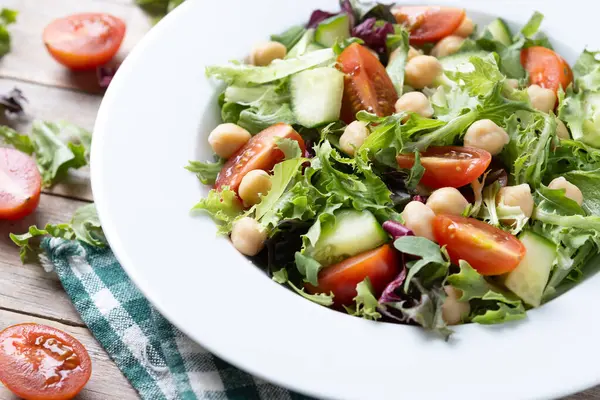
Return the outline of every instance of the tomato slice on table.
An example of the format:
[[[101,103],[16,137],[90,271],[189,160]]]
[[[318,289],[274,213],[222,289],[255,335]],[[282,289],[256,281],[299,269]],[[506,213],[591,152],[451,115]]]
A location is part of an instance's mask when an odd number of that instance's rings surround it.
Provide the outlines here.
[[[102,13],[82,13],[54,20],[45,29],[43,33],[43,42],[52,56],[57,61],[65,66],[74,70],[82,70],[91,69],[105,64],[114,57],[122,43],[126,29],[125,23],[120,19],[111,15]]]
[[[347,306],[353,304],[353,298],[357,296],[356,285],[364,280],[368,276],[372,284],[376,297],[379,297],[385,288],[400,272],[398,255],[391,245],[387,244],[376,249],[365,252],[323,269],[319,274],[318,278],[319,286],[315,287],[309,284],[304,285],[309,293],[334,293],[334,302],[336,306],[346,305]]]
[[[398,23],[406,26],[410,33],[409,39],[411,44],[419,45],[425,43],[436,42],[450,35],[457,30],[463,21],[466,15],[465,10],[451,7],[429,6],[398,6],[391,9]]]
[[[14,149],[6,148],[0,148],[0,220],[4,219],[9,220],[18,220],[30,214],[37,208],[40,198],[42,180],[36,164],[33,159],[24,153]]]
[[[341,118],[344,122],[349,123],[355,120],[357,111],[365,110],[380,116],[387,116],[393,114],[398,96],[393,84],[381,62],[367,48],[355,43],[345,49],[338,58],[338,68],[345,74],[344,85],[344,90],[341,113]]]
[[[465,260],[482,275],[500,275],[511,271],[516,268],[526,254],[526,248],[516,237],[500,229],[478,220],[459,216],[443,215],[435,216],[433,224],[434,235],[441,247],[445,245],[452,262],[458,265],[459,260]]]
[[[425,185],[431,188],[452,187],[457,188],[469,184],[482,175],[490,163],[492,158],[490,153],[484,150],[471,147],[449,146],[434,147],[427,148],[427,151],[420,153],[420,161],[425,170],[424,174],[420,182]],[[397,158],[398,165],[402,168],[410,169],[414,164],[415,158],[414,154],[399,154]]]
[[[31,323],[10,326],[0,333],[0,381],[9,389],[18,396],[30,400],[64,400],[73,398],[85,386],[91,375],[91,362],[87,351],[79,341],[70,335],[57,329],[48,326]]]
[[[556,91],[561,87],[565,90],[573,80],[573,74],[571,69],[567,62],[560,56],[552,50],[541,46],[525,48],[521,52],[521,63],[529,74],[529,83],[538,85],[542,87]]]
[[[268,171],[272,169],[276,164],[284,159],[284,155],[282,151],[277,148],[275,138],[285,138],[297,141],[303,155],[305,151],[305,145],[303,139],[290,125],[282,123],[278,123],[262,131],[253,137],[241,148],[229,158],[222,168],[215,182],[214,188],[219,189],[224,186],[228,186],[230,190],[237,192],[240,183],[242,179],[248,172],[258,169]]]

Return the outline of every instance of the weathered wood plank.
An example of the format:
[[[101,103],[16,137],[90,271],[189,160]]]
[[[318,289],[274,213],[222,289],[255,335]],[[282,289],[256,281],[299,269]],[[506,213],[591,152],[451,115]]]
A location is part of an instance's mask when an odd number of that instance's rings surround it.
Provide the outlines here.
[[[28,101],[26,118],[8,121],[0,114],[0,124],[9,123],[11,127],[23,133],[27,133],[31,131],[32,122],[36,119],[52,121],[65,120],[92,131],[97,112],[102,99],[101,96],[77,92],[72,90],[56,88],[8,79],[0,78],[0,93],[5,93],[16,87],[22,90]],[[44,192],[51,193],[82,200],[92,201],[92,194],[88,167],[70,173],[67,180]]]
[[[86,328],[74,327],[44,319],[32,317],[16,313],[0,310],[0,330],[12,325],[20,323],[31,322],[43,324],[55,327],[64,331],[72,335],[82,342],[86,348],[92,360],[92,377],[82,392],[77,398],[82,400],[117,399],[121,400],[138,399],[138,395],[98,343]],[[11,400],[16,400],[16,397],[0,384],[0,399]]]
[[[0,221],[0,307],[36,315],[46,316],[58,320],[62,320],[72,324],[84,325],[63,289],[55,274],[45,272],[40,265],[22,265],[18,253],[18,249],[7,235],[11,232],[16,233],[26,232],[29,226],[35,224],[41,227],[48,223],[68,222],[76,209],[86,203],[49,195],[42,195],[40,206],[34,214],[21,221],[14,222]]]
[[[44,0],[42,5],[39,0],[3,0],[2,5],[19,10],[18,22],[10,27],[13,37],[13,50],[0,60],[0,76],[53,86],[77,89],[87,92],[96,93],[103,92],[96,83],[95,71],[73,73],[53,60],[46,50],[42,41],[42,33],[46,25],[56,18],[83,12],[107,12],[123,19],[127,25],[127,33],[122,47],[116,58],[121,60],[150,28],[151,23],[142,10],[129,4],[91,0]]]

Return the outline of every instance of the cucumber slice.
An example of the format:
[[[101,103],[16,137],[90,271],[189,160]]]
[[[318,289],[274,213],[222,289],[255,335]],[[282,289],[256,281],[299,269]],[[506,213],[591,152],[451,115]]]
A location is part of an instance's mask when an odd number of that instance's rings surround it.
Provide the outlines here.
[[[344,87],[344,74],[334,68],[328,67],[322,67],[303,71],[292,76],[290,84],[291,98],[292,107],[298,123],[303,126],[310,128],[329,122],[337,121],[340,115],[341,105]]]
[[[388,241],[388,236],[372,213],[368,211],[345,210],[341,210],[335,213],[335,224],[321,232],[320,236],[315,246],[306,249],[306,254],[325,266],[342,261],[342,260],[378,247],[382,245]],[[321,227],[316,225],[310,230]]]
[[[325,20],[318,25],[315,32],[315,40],[319,43],[326,47],[332,47],[336,41],[340,41],[350,37],[350,28],[348,15],[346,13],[331,17]]]
[[[506,24],[502,19],[498,18],[491,23],[486,27],[485,31],[489,32],[494,39],[506,46],[513,44],[511,32]]]
[[[490,53],[483,51],[467,51],[469,52],[464,52],[450,55],[445,57],[440,58],[439,60],[444,70],[454,72],[458,70],[461,65],[470,64],[470,58],[474,56],[481,57],[485,57]]]
[[[519,265],[514,270],[507,274],[504,282],[506,287],[518,296],[526,303],[534,307],[538,307],[540,305],[544,289],[548,281],[552,266],[557,256],[556,249],[556,245],[548,240],[534,233],[526,231],[519,238],[526,248],[526,255]]]

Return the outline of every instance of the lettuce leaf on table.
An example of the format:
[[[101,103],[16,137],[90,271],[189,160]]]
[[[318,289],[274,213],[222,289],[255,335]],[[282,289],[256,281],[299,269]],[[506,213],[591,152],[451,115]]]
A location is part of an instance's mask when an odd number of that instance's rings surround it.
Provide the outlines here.
[[[18,11],[6,8],[2,8],[0,11],[0,58],[10,52],[11,48],[11,36],[9,32],[7,27],[12,24],[16,23],[16,19],[18,14]]]

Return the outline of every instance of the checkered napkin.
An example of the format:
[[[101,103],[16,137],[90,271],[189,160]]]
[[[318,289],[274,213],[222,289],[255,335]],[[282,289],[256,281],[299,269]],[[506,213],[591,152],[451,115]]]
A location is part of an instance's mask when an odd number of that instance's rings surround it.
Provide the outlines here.
[[[268,383],[239,370],[208,352],[188,338],[159,314],[134,285],[119,264],[109,248],[95,248],[79,242],[50,238],[41,242],[46,254],[42,261],[45,269],[56,271],[64,288],[83,320],[97,339],[142,398],[150,400],[171,399],[193,400],[198,399],[265,399],[305,399],[309,398]]]

